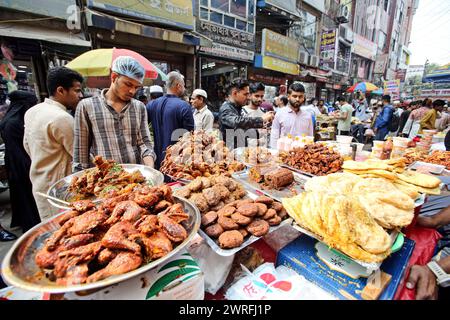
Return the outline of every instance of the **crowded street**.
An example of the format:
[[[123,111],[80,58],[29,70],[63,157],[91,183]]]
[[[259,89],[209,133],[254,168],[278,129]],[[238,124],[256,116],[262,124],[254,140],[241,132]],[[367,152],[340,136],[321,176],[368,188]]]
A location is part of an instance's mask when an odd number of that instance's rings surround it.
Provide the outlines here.
[[[168,300],[175,303],[166,316],[214,317],[220,314],[276,317],[281,308],[272,301],[313,300],[450,300],[450,31],[450,0],[161,0],[156,1],[76,0],[42,0],[38,1],[0,1],[0,300],[92,300]],[[214,301],[243,303],[235,310],[208,307]],[[193,307],[180,301],[203,301]]]

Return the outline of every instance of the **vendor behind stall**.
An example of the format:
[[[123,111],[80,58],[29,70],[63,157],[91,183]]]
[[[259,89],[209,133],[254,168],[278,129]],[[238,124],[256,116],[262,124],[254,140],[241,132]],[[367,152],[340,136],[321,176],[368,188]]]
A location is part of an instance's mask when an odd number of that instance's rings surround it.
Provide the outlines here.
[[[337,130],[338,128],[338,134],[341,135],[350,135],[351,125],[352,114],[354,110],[354,108],[348,103],[344,97],[340,96],[337,100],[339,104],[339,111],[336,111],[331,115],[335,118],[339,120],[338,123]]]

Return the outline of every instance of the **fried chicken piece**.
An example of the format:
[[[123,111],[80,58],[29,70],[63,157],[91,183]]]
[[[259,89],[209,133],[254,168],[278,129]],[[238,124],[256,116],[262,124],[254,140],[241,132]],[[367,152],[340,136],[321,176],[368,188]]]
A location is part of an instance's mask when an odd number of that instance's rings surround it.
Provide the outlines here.
[[[171,206],[164,211],[165,212],[160,213],[160,215],[164,215],[170,218],[176,222],[176,223],[180,223],[189,219],[189,215],[185,212],[184,211],[183,206],[180,202]]]
[[[172,188],[170,186],[166,185],[161,185],[163,186],[158,187],[158,190],[162,193],[162,197],[164,201],[165,200],[171,203],[174,203]]]
[[[201,179],[200,177],[195,179],[192,182],[187,185],[187,188],[192,192],[197,192],[201,190],[203,184]]]
[[[139,255],[128,252],[120,252],[106,267],[96,272],[87,278],[87,283],[95,282],[109,277],[113,275],[118,275],[126,273],[136,269],[141,265],[143,261],[141,256]]]
[[[166,255],[173,250],[173,246],[171,242],[164,232],[158,231],[149,237],[141,237],[140,239],[145,248],[146,254],[150,260],[154,260],[162,257]]]
[[[145,208],[149,208],[158,202],[159,202],[160,198],[158,194],[156,193],[151,193],[144,195],[140,194],[136,194],[134,197],[134,201],[140,206]]]
[[[85,264],[69,266],[66,271],[65,273],[65,277],[56,279],[56,283],[59,285],[69,286],[70,285],[76,285],[85,283],[88,277],[88,273],[89,269],[88,267],[88,263],[83,263]]]
[[[115,207],[110,217],[106,220],[105,225],[112,225],[120,220],[134,222],[138,220],[142,215],[144,213],[144,209],[135,202],[130,200],[126,200],[118,203]]]
[[[71,219],[82,214],[82,213],[75,210],[71,210],[63,214],[56,218],[53,220],[61,226]]]
[[[118,252],[116,251],[114,251],[108,248],[104,248],[106,249],[101,250],[97,258],[97,261],[102,265],[108,264],[109,262],[117,256]]]
[[[79,212],[82,213],[87,211],[93,208],[95,208],[95,204],[92,201],[88,200],[82,200],[74,202],[71,203],[71,207],[75,209],[74,210]]]
[[[58,258],[58,254],[63,251],[69,250],[86,244],[93,240],[94,236],[91,234],[81,234],[68,238],[64,239],[60,245],[53,251],[49,251],[46,246],[39,250],[35,256],[35,261],[38,266],[42,268],[53,268],[55,263]]]
[[[97,256],[101,249],[102,245],[100,242],[95,242],[83,246],[61,252],[58,254],[58,258],[55,264],[54,275],[58,278],[62,278],[66,277],[66,273],[69,267],[77,265],[81,263],[87,263],[92,260]]]
[[[191,193],[191,192],[188,187],[187,189],[186,187],[184,188],[182,188],[175,191],[175,195],[179,196],[180,197],[188,199],[190,197]]]
[[[159,230],[158,219],[159,218],[155,215],[145,215],[135,223],[134,226],[139,232],[146,235],[150,235]]]
[[[130,240],[131,236],[139,234],[138,230],[128,221],[120,221],[111,227],[105,235],[101,241],[102,245],[107,248],[111,249],[115,249],[128,250],[140,255],[141,248],[138,244]]]
[[[103,201],[99,208],[100,209],[104,210],[107,213],[111,213],[114,209],[116,205],[120,202],[127,200],[128,200],[129,196],[128,194],[124,194],[115,197],[104,200]]]
[[[170,240],[176,243],[182,242],[186,239],[188,235],[186,229],[181,225],[165,215],[159,215],[158,219],[160,226],[161,224],[162,230]]]
[[[88,233],[95,228],[99,226],[105,222],[107,218],[106,214],[101,210],[91,210],[81,215],[71,219],[67,223],[71,224],[70,228],[67,230],[67,234],[71,236],[84,233]]]
[[[154,212],[157,213],[162,211],[166,209],[172,205],[173,204],[165,200],[161,200],[154,208]]]

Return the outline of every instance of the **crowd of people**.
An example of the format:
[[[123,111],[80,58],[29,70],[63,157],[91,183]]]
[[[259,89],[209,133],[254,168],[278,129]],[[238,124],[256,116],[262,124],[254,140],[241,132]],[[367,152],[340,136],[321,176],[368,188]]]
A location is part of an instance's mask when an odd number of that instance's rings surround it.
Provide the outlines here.
[[[59,180],[75,172],[92,167],[93,157],[98,155],[122,163],[143,164],[158,169],[165,156],[165,150],[186,132],[197,130],[218,130],[229,149],[242,146],[253,145],[277,147],[277,140],[285,136],[314,136],[316,119],[321,115],[326,115],[336,120],[338,135],[353,135],[359,142],[367,142],[368,136],[380,141],[391,135],[413,137],[426,129],[449,130],[450,118],[445,101],[428,99],[409,102],[393,101],[387,94],[380,100],[369,100],[359,91],[351,102],[345,97],[338,97],[335,104],[330,105],[313,97],[306,97],[305,88],[301,83],[295,82],[289,86],[286,96],[277,96],[272,102],[264,101],[265,87],[263,83],[250,83],[244,79],[234,79],[226,89],[226,100],[220,108],[216,122],[210,109],[207,92],[202,89],[196,89],[187,96],[183,75],[176,71],[169,72],[165,89],[156,85],[150,87],[150,96],[140,93],[145,73],[143,67],[132,57],[118,57],[113,63],[111,70],[111,85],[97,95],[90,97],[83,96],[83,77],[77,72],[64,67],[58,67],[50,70],[47,81],[50,98],[39,104],[33,94],[19,90],[10,94],[10,106],[0,125],[0,132],[6,147],[6,165],[8,170],[12,212],[12,226],[20,226],[24,233],[41,221],[46,221],[58,212],[36,193],[46,193],[50,186]],[[424,218],[420,221],[425,225],[437,228],[450,223],[447,204],[435,218]],[[409,285],[420,287],[429,279],[430,273],[416,266]],[[10,241],[17,237],[0,227],[0,241]],[[434,297],[436,292],[432,291],[423,297]],[[352,124],[354,117],[360,122]]]

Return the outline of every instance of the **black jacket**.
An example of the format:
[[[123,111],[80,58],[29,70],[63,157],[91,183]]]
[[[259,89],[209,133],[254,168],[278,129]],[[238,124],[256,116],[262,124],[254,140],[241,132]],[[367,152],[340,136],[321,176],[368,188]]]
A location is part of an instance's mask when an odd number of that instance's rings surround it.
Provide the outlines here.
[[[248,129],[255,129],[263,127],[263,119],[250,117],[242,113],[242,108],[226,100],[219,110],[219,123],[220,129],[223,139],[228,147],[228,148],[233,149],[239,147],[243,147],[245,144],[246,138],[257,138],[257,131]]]

